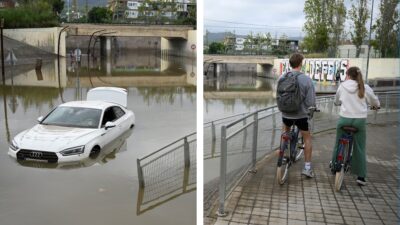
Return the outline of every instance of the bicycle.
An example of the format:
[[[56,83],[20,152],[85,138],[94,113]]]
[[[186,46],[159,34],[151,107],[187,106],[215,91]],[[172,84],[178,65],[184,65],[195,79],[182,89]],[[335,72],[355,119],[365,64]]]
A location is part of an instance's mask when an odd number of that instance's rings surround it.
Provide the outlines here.
[[[294,124],[290,127],[290,131],[282,133],[281,138],[278,160],[277,165],[276,177],[277,181],[280,185],[284,184],[287,180],[289,169],[291,165],[300,159],[304,151],[304,141],[297,126]],[[319,112],[319,110],[314,107],[310,107],[309,110],[310,111],[309,116],[310,121],[313,117],[314,112]],[[288,153],[288,149],[290,150]]]
[[[336,163],[330,163],[331,172],[335,175],[335,190],[340,192],[343,182],[345,173],[351,170],[351,162],[353,150],[353,135],[357,132],[357,128],[350,126],[344,126],[340,128],[346,132],[339,138],[338,145],[338,149],[336,153]],[[379,110],[379,107],[370,107],[374,110]]]

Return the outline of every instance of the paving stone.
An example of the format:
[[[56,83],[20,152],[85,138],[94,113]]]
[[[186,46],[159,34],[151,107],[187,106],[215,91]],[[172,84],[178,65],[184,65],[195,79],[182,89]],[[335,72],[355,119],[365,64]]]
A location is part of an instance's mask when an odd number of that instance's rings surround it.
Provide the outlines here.
[[[313,165],[316,176],[312,179],[307,179],[300,174],[303,163],[294,164],[289,174],[288,183],[278,186],[275,181],[276,163],[276,156],[272,156],[262,161],[258,166],[258,172],[254,174],[248,174],[236,188],[226,203],[226,209],[231,212],[225,218],[205,218],[203,223],[222,225],[247,224],[261,225],[270,224],[305,224],[309,225],[318,224],[358,224],[386,224],[391,225],[400,224],[399,218],[400,214],[398,203],[400,199],[400,194],[397,189],[400,177],[397,173],[400,158],[397,154],[397,139],[392,134],[397,132],[397,126],[387,126],[369,125],[367,133],[367,163],[368,173],[366,186],[360,187],[356,184],[355,179],[350,173],[346,174],[342,190],[338,193],[333,189],[335,177],[331,175],[327,163],[330,159],[332,144],[332,139],[335,134],[331,131],[313,135]],[[382,144],[386,145],[382,149]]]

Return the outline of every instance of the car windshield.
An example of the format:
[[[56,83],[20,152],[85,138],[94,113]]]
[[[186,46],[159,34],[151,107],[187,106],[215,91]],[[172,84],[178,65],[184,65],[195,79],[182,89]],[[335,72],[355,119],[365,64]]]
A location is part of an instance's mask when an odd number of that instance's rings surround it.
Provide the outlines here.
[[[67,126],[69,127],[92,128],[98,128],[102,110],[98,109],[75,107],[65,107],[61,106],[52,111],[40,124],[47,125]]]

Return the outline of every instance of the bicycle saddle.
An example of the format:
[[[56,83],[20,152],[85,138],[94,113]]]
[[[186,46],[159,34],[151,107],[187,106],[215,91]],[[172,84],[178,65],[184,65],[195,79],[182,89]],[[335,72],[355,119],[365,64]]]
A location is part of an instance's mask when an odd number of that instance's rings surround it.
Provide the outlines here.
[[[357,133],[356,132],[358,131],[357,128],[349,126],[343,126],[342,129],[347,132]]]

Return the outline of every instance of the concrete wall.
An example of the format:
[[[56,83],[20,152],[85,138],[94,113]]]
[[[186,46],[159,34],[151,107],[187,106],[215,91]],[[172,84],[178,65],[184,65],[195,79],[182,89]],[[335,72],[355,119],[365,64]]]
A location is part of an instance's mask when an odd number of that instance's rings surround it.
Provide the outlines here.
[[[352,66],[356,66],[360,68],[365,78],[365,73],[367,65],[367,58],[321,58],[319,59],[305,59],[303,67],[303,71],[313,79],[316,80],[323,80],[332,81],[335,77],[336,73],[339,73],[341,80],[345,80],[345,74],[348,68]],[[400,58],[370,58],[369,62],[368,79],[376,79],[395,78],[400,76]],[[278,76],[286,72],[290,69],[288,59],[274,59],[273,75]]]
[[[8,37],[22,42],[50,53],[57,54],[58,40],[59,31],[63,28],[57,27],[50,28],[34,28],[12,29],[4,29],[4,35]],[[65,48],[66,50],[65,41],[65,32],[63,32],[61,36],[60,49],[60,55],[65,56]]]
[[[196,57],[197,47],[196,30],[189,30],[187,36],[187,40],[179,38],[170,38],[168,39],[164,37],[161,37],[161,50],[162,54],[168,54],[178,56],[192,57],[194,58]],[[192,46],[196,48],[193,51]]]
[[[61,57],[60,64],[60,81],[59,83],[57,72],[58,74],[58,64],[56,59],[52,62],[43,64],[40,73],[34,69],[21,73],[16,76],[12,78],[11,77],[6,79],[6,85],[11,85],[11,83],[17,86],[27,86],[50,87],[56,87],[58,88],[61,84],[61,87],[67,87],[66,63],[66,59]]]

